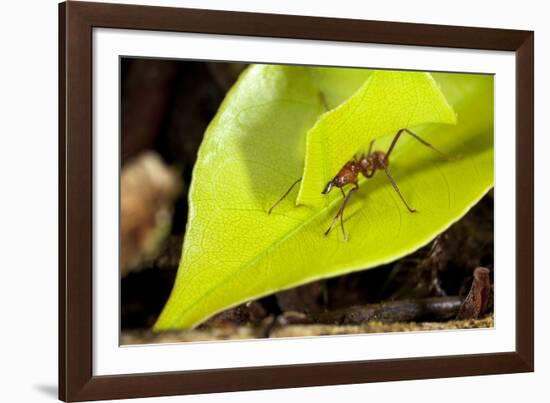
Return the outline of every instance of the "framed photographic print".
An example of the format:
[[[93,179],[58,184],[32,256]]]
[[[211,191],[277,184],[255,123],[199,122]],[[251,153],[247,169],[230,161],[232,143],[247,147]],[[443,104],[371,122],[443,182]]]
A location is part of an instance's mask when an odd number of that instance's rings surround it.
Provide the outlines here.
[[[77,401],[534,371],[533,308],[533,32],[523,31],[66,1],[59,6],[60,220],[59,399]]]

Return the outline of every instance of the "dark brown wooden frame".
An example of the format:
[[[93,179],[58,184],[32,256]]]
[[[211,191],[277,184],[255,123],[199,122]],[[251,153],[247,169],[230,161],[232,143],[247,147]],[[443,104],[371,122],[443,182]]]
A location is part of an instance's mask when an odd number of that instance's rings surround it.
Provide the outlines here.
[[[534,248],[533,163],[534,141],[534,32],[526,31],[324,18],[97,3],[67,2],[59,5],[59,398],[66,401],[76,401],[292,387],[523,372],[534,371]],[[92,371],[92,124],[92,30],[97,27],[304,39],[512,51],[516,53],[516,109],[517,113],[516,144],[517,179],[516,200],[517,255],[516,268],[516,351],[502,353],[311,364],[109,376],[93,376]]]

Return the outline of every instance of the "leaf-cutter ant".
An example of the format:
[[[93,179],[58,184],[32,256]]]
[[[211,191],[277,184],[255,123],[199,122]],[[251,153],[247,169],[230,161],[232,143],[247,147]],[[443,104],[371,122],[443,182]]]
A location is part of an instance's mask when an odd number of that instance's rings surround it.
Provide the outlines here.
[[[341,190],[344,200],[338,212],[334,217],[330,226],[323,235],[327,236],[330,233],[339,217],[344,238],[347,241],[343,216],[345,208],[349,202],[351,195],[359,189],[358,181],[360,173],[367,179],[372,177],[379,170],[383,170],[387,176],[393,187],[407,209],[412,213],[417,211],[407,203],[388,168],[389,164],[389,158],[397,142],[403,133],[406,133],[413,137],[422,144],[436,152],[446,159],[451,160],[445,154],[418,136],[407,128],[402,128],[395,135],[387,152],[379,151],[372,151],[374,140],[370,142],[368,153],[363,153],[359,159],[354,158],[346,163],[332,180],[328,182],[321,194],[327,194],[335,187]],[[268,214],[282,201],[301,180],[303,178],[298,178],[273,206],[269,209]],[[346,194],[343,188],[349,184],[353,185],[352,189]]]

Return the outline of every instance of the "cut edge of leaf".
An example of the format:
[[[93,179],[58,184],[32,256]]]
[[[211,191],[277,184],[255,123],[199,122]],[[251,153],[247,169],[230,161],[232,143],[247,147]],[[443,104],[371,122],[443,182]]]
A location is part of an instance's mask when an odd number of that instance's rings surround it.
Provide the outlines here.
[[[377,73],[385,70],[373,69],[372,74],[343,102],[334,108],[319,115],[312,127],[306,132],[306,146],[304,162],[302,173],[302,178],[308,178],[307,168],[314,153],[310,151],[312,146],[318,142],[312,139],[312,135],[317,129],[321,125],[325,124],[325,119],[330,118],[330,116],[337,113],[342,109],[347,108],[349,103],[353,102],[366,87],[377,77]],[[419,72],[425,76],[439,92],[441,102],[448,114],[445,118],[438,120],[428,120],[424,122],[412,125],[406,128],[411,129],[428,124],[441,124],[456,125],[458,121],[458,114],[447,99],[440,85],[429,72]],[[306,181],[303,179],[299,186],[295,202],[295,206],[301,206],[320,207],[320,202],[319,204],[308,202],[308,198],[304,196]],[[365,140],[365,146],[369,141],[391,135],[393,133],[382,133]],[[326,168],[326,164],[322,164],[324,172],[324,177],[330,180],[331,174],[327,175]],[[325,146],[323,142],[322,146],[323,150],[323,154],[326,154]]]

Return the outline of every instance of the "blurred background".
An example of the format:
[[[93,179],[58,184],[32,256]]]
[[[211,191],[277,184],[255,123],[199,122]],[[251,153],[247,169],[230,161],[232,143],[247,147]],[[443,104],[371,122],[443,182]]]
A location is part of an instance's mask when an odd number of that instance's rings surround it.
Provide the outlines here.
[[[122,329],[143,328],[151,327],[164,304],[172,287],[179,259],[187,215],[187,190],[199,146],[206,128],[227,92],[246,65],[235,63],[211,63],[148,59],[121,58],[121,154],[122,163],[121,186],[121,317]]]

